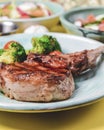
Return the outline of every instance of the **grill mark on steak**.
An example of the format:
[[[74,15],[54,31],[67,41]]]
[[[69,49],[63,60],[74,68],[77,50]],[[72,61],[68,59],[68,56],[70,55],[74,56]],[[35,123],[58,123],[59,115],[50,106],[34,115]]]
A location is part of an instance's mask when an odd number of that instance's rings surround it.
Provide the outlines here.
[[[85,51],[75,53],[67,54],[53,55],[52,53],[49,55],[40,55],[32,54],[32,53],[28,55],[27,60],[28,63],[32,64],[37,63],[39,65],[43,65],[41,66],[47,67],[53,69],[53,68],[56,69],[63,69],[63,68],[68,70],[72,70],[71,71],[74,76],[77,75],[78,75],[83,71],[89,67],[88,63],[87,50],[83,50]]]
[[[45,102],[55,100],[63,100],[68,98],[72,95],[74,88],[74,81],[70,71],[65,69],[53,69],[49,68],[42,66],[34,66],[24,62],[24,63],[6,64],[2,64],[0,68],[1,75],[0,78],[1,83],[0,90],[4,92],[5,95],[11,98],[15,98],[16,100],[27,101],[43,101]],[[3,77],[4,84],[2,84],[2,79]],[[41,68],[42,67],[44,68]]]
[[[52,68],[56,69],[54,68],[62,68],[66,69],[71,70],[71,71],[73,75],[73,76],[77,76],[81,74],[84,71],[88,69],[90,69],[94,67],[95,65],[96,67],[96,61],[99,56],[104,53],[104,46],[101,46],[95,49],[88,50],[84,50],[80,52],[77,52],[68,54],[64,54],[60,52],[61,53],[52,52],[48,55],[39,55],[31,53],[27,56],[27,62],[31,63],[35,63],[34,62],[38,64],[52,69]]]
[[[69,75],[69,71],[65,69],[52,69],[41,66],[37,66],[36,64],[36,66],[28,64],[27,61],[25,64],[25,62],[23,63],[18,63],[6,65],[4,65],[4,69],[8,72],[8,76],[11,77],[12,80],[16,81],[20,80],[24,80],[28,79],[32,76],[41,76],[41,78],[46,76],[47,77],[47,81],[51,81],[50,80],[54,82],[54,81],[56,82],[60,80],[64,80],[66,74],[67,76]]]
[[[53,69],[58,68],[59,69],[64,68],[64,69],[68,67],[67,61],[66,58],[60,57],[62,56],[52,55],[39,55],[32,53],[30,53],[27,58],[27,62],[29,63],[33,63],[35,60],[35,64],[36,63],[43,66],[51,68],[55,68]]]

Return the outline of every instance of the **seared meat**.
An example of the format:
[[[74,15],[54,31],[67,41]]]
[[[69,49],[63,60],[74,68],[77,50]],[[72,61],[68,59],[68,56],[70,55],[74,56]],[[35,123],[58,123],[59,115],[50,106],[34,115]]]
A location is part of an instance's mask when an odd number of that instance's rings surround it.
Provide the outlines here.
[[[28,55],[27,60],[22,63],[6,64],[1,63],[0,66],[0,90],[4,92],[4,94],[8,96],[17,100],[26,101],[42,101],[46,102],[56,100],[63,100],[69,98],[72,94],[75,88],[72,73],[75,77],[76,76],[80,75],[84,70],[91,68],[96,65],[96,61],[100,54],[104,53],[104,46],[98,47],[100,48],[90,50],[86,50],[69,54],[56,53],[54,52],[48,55],[40,55],[34,54],[32,53]]]
[[[80,52],[70,53],[72,54],[66,54],[62,56],[68,60],[69,67],[73,75],[76,76],[80,75],[82,72],[88,69],[90,69],[96,66],[97,61],[98,57],[102,55],[104,52],[104,46],[100,46],[102,47],[99,47],[95,49],[88,50],[84,50]]]
[[[63,67],[66,68],[72,72],[73,76],[77,76],[81,74],[82,72],[95,66],[96,64],[97,59],[103,52],[104,54],[104,46],[102,46],[95,49],[89,50],[84,50],[80,52],[71,53],[69,54],[65,54],[54,52],[50,53],[52,54],[46,55],[42,55],[32,54],[32,53],[28,55],[27,60],[30,64],[31,63],[35,62],[42,65],[46,67],[55,68],[59,68]]]
[[[24,101],[42,101],[46,102],[54,100],[63,100],[69,98],[72,94],[74,90],[74,83],[73,78],[71,72],[66,69],[63,68],[59,69],[53,69],[47,68],[36,63],[35,62],[31,64],[26,61],[27,62],[22,63],[8,64],[10,65],[2,64],[1,62],[0,69],[0,90],[7,96],[14,99]]]
[[[56,68],[60,69],[64,68],[64,69],[68,68],[68,64],[67,59],[62,57],[63,56],[57,55],[59,56],[55,55],[41,55],[32,53],[31,52],[28,56],[26,61],[24,62],[28,62],[30,64],[35,64],[33,63],[40,65],[45,66],[43,67],[54,68],[55,69]]]
[[[81,52],[77,52],[69,54],[62,55],[62,57],[66,59],[68,64],[68,67],[71,71],[73,75],[73,76],[77,76],[81,74],[81,72],[82,72],[90,67],[89,66],[89,65],[87,53],[89,51],[85,50]]]
[[[27,60],[30,64],[34,63],[34,62],[40,65],[42,65],[46,67],[53,68],[59,68],[63,67],[69,70],[71,70],[71,71],[74,76],[78,75],[85,70],[89,68],[87,53],[86,49],[85,51],[73,53],[72,54],[68,54],[54,55],[54,53],[50,55],[44,55],[30,54],[28,55]]]

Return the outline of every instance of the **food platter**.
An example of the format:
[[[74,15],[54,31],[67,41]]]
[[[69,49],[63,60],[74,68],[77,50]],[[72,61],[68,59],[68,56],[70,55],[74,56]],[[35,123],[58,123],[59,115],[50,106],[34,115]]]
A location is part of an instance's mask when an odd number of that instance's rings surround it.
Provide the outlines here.
[[[93,73],[93,71],[90,72],[90,74],[86,74],[86,73],[79,79],[81,80],[75,80],[75,85],[76,87],[74,92],[71,98],[68,99],[63,101],[49,102],[46,103],[42,102],[23,102],[10,99],[4,96],[3,93],[0,92],[0,110],[4,111],[17,112],[22,112],[27,113],[31,112],[33,113],[58,111],[63,110],[70,109],[86,105],[87,104],[92,103],[104,97],[104,86],[103,88],[104,82],[103,78],[104,76],[104,62],[102,61],[100,65],[97,67],[96,72],[94,70],[94,75],[92,76],[89,75]],[[86,49],[91,49],[96,48],[103,45],[102,43],[89,39],[84,38],[82,37],[74,36],[66,34],[58,33],[45,33],[47,34],[56,37],[60,44],[63,52],[66,53],[74,52],[79,51]],[[31,38],[34,36],[41,36],[44,34],[16,34],[18,35],[13,35],[0,37],[0,47],[2,48],[5,43],[11,40],[15,40],[21,43],[26,49],[31,48]]]

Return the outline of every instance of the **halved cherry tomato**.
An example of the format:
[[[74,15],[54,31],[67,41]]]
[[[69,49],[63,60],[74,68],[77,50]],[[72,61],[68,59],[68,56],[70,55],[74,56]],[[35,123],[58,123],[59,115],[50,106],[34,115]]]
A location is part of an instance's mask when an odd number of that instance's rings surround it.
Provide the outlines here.
[[[9,46],[16,41],[10,41],[8,42],[4,45],[4,49],[9,49]]]
[[[90,14],[87,18],[88,21],[91,22],[95,22],[96,20],[95,16],[92,14]]]
[[[99,24],[99,29],[100,31],[104,31],[104,23],[100,23],[102,24]]]
[[[95,22],[96,20],[95,16],[93,14],[89,14],[91,15],[88,15],[84,22],[84,24]]]

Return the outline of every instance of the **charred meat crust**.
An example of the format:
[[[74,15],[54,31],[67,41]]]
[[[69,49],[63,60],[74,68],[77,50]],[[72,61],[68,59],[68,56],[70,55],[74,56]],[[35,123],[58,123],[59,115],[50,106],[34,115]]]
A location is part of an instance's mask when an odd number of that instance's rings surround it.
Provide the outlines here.
[[[32,67],[30,64],[26,63],[14,63],[16,64],[3,65],[2,68],[4,72],[6,69],[7,74],[8,72],[7,76],[10,77],[12,77],[10,78],[14,81],[18,80],[16,81],[25,80],[23,81],[29,80],[30,77],[34,77],[38,76],[39,78],[39,75],[41,80],[44,79],[46,79],[46,81],[44,80],[45,83],[47,80],[47,82],[51,80],[51,81],[55,81],[64,80],[65,76],[68,76],[70,73],[71,72],[65,69],[52,69],[37,65],[36,66],[32,64]]]
[[[65,69],[52,69],[42,66],[40,66],[34,63],[34,66],[32,63],[32,66],[26,62],[22,63],[18,63],[12,64],[5,65],[7,64],[1,64],[0,67],[1,76],[0,77],[1,84],[0,85],[0,90],[4,92],[5,95],[11,98],[22,101],[38,101],[38,102],[42,101],[46,102],[56,100],[63,100],[69,98],[72,94],[74,90],[74,81],[71,72]],[[2,84],[2,80],[3,82],[5,84]]]
[[[42,55],[32,54],[34,53],[29,54],[27,58],[27,62],[31,64],[35,62],[36,63],[43,66],[51,68],[61,68],[59,69],[63,68],[71,71],[74,76],[76,76],[80,75],[80,73],[89,68],[87,53],[87,50],[83,50],[85,51],[79,52],[68,54],[62,54],[62,53],[59,55]]]
[[[64,69],[68,67],[67,60],[67,59],[60,56],[61,55],[56,56],[58,55],[40,55],[32,53],[30,53],[27,57],[27,62],[30,63],[36,62],[37,63],[43,66],[51,68],[60,68],[58,69],[64,68]]]
[[[89,68],[89,66],[87,54],[87,50],[85,50],[81,52],[78,52],[66,55],[66,59],[67,57],[69,67],[73,75],[76,76],[80,75],[81,73],[82,72],[87,69]]]

